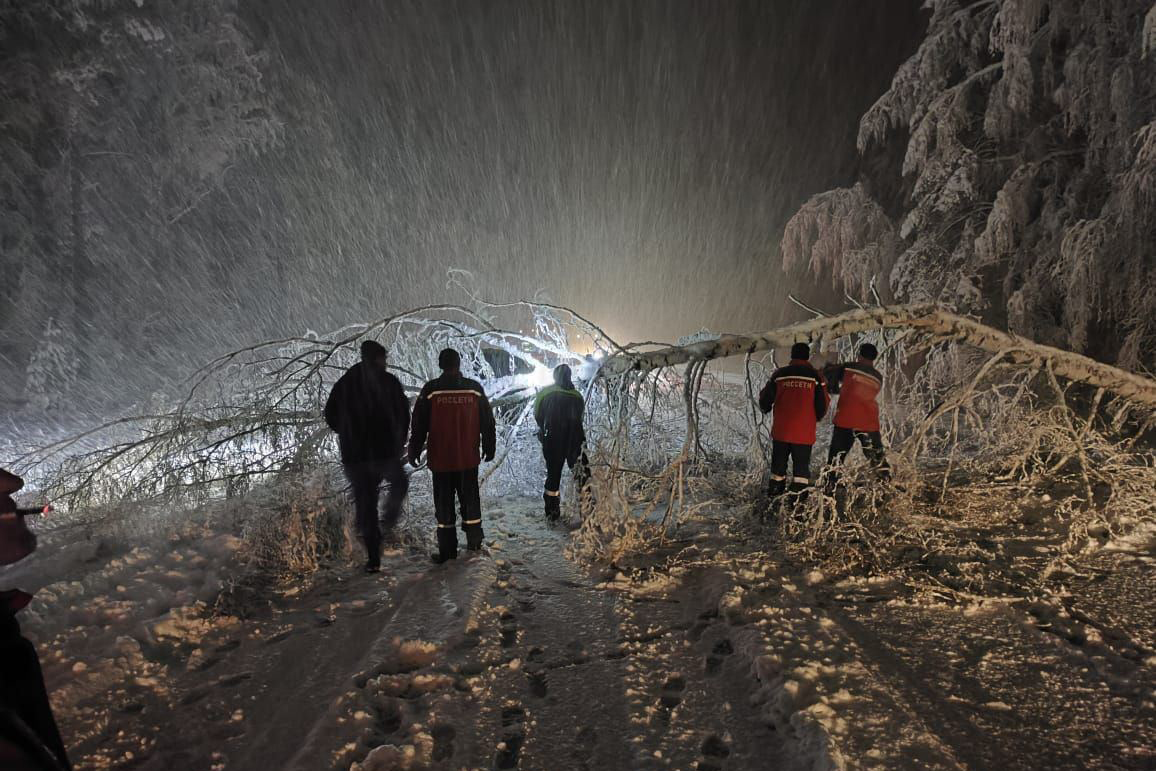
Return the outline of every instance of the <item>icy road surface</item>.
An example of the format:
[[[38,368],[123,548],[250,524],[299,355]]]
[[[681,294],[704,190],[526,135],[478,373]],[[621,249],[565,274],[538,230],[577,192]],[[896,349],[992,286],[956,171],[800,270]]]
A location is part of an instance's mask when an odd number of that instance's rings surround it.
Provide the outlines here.
[[[1151,543],[1088,558],[1083,585],[1066,607],[1043,589],[1033,598],[1010,590],[1018,561],[1038,559],[1039,543],[1004,533],[990,599],[914,594],[886,577],[838,583],[781,564],[758,526],[713,524],[648,557],[617,569],[591,572],[562,557],[566,533],[543,525],[536,505],[502,500],[487,510],[491,554],[433,568],[416,548],[392,552],[382,576],[365,576],[345,567],[323,573],[305,589],[227,585],[236,541],[226,535],[118,550],[97,538],[62,545],[33,566],[46,582],[24,624],[39,645],[61,723],[77,769],[207,770],[330,769],[710,770],[860,768],[899,769],[1148,769],[1156,767]]]

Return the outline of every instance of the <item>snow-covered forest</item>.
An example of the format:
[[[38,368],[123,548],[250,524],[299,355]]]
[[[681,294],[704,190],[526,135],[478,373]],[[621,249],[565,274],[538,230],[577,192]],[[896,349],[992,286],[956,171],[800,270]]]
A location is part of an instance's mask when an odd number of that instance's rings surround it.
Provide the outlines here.
[[[1156,367],[1156,261],[1153,256],[1155,131],[1152,105],[1156,95],[1156,16],[1146,2],[932,2],[928,32],[915,55],[901,66],[887,92],[862,116],[857,147],[871,162],[854,185],[814,196],[791,221],[784,235],[784,266],[809,272],[866,302],[873,278],[888,300],[943,303],[1035,340],[1149,373]]]
[[[846,3],[675,3],[662,15],[642,4],[563,3],[481,10],[467,3],[398,2],[378,8],[257,0],[40,1],[0,5],[0,232],[3,464],[30,481],[21,501],[57,509],[35,523],[40,551],[0,573],[0,587],[36,591],[18,620],[39,651],[61,732],[76,769],[766,769],[1152,768],[1156,761],[1156,159],[1156,8],[1149,1],[936,0],[889,9]],[[366,575],[333,434],[321,418],[326,396],[367,339],[381,343],[410,400],[437,371],[438,350],[452,345],[493,403],[499,451],[480,467],[485,548],[442,566],[429,563],[435,523],[429,473],[418,466],[381,574]],[[808,495],[768,500],[771,418],[759,409],[759,389],[801,340],[817,366],[852,360],[863,343],[876,345],[886,476],[856,449],[837,476],[825,463],[833,423],[820,420]],[[542,515],[543,464],[532,400],[564,362],[584,397],[590,488],[564,478],[560,524]]]

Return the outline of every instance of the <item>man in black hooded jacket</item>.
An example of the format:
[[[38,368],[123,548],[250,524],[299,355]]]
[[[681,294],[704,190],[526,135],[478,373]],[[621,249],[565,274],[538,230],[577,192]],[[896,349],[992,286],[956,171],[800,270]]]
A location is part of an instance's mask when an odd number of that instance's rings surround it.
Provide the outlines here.
[[[588,461],[584,452],[585,436],[583,423],[584,399],[574,386],[570,367],[562,363],[553,370],[554,384],[537,393],[534,405],[534,415],[539,428],[538,435],[541,442],[547,471],[543,498],[546,518],[553,520],[561,515],[561,480],[564,466],[568,465],[573,470],[580,491],[585,492],[589,479]]]
[[[391,531],[400,516],[402,503],[408,490],[408,478],[403,467],[403,452],[409,428],[409,405],[402,385],[396,376],[386,371],[386,349],[376,341],[366,340],[361,345],[362,361],[352,366],[334,385],[324,408],[325,422],[337,433],[342,461],[355,501],[357,528],[367,550],[366,572],[380,571],[382,530]],[[380,522],[378,516],[379,487],[384,480],[389,488]]]

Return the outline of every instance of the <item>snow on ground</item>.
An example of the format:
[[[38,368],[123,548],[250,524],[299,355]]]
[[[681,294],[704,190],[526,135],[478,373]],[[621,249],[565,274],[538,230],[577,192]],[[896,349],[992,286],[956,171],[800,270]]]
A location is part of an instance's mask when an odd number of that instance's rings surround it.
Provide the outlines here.
[[[196,530],[130,547],[64,530],[47,538],[36,557],[4,578],[40,590],[22,622],[40,650],[61,726],[78,769],[531,769],[910,769],[1156,768],[1156,617],[1150,537],[1091,548],[1061,569],[1042,570],[1060,535],[1045,522],[982,533],[960,522],[960,541],[982,543],[991,560],[978,563],[965,551],[881,576],[833,576],[783,558],[766,526],[740,518],[685,526],[676,541],[611,568],[591,569],[565,559],[566,532],[543,524],[536,501],[501,500],[487,507],[489,553],[435,568],[422,549],[404,546],[387,555],[385,574],[367,577],[345,563],[281,584],[252,580],[241,563],[237,538]]]

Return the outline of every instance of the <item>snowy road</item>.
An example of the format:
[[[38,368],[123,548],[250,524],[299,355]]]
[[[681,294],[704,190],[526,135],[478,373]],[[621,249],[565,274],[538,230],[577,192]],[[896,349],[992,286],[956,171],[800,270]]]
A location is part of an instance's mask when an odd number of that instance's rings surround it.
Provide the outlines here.
[[[1150,593],[1127,594],[1151,575],[1151,556],[1103,553],[1079,595],[1078,621],[1049,595],[1017,596],[1009,588],[1015,560],[989,567],[991,598],[917,594],[887,576],[834,583],[815,573],[783,565],[758,526],[720,523],[685,532],[685,539],[618,569],[590,572],[563,557],[566,532],[544,526],[535,506],[505,500],[489,508],[491,554],[433,568],[422,553],[401,550],[386,558],[387,574],[367,577],[344,567],[321,573],[309,588],[242,587],[214,614],[193,600],[218,592],[232,543],[224,536],[119,552],[99,542],[74,543],[40,568],[88,572],[46,586],[26,626],[39,641],[63,727],[79,769],[345,769],[357,762],[362,769],[659,769],[712,770],[848,768],[1024,769],[1063,768],[1142,769],[1156,767],[1156,717]],[[1007,538],[1006,552],[1036,553]]]

